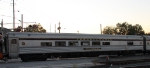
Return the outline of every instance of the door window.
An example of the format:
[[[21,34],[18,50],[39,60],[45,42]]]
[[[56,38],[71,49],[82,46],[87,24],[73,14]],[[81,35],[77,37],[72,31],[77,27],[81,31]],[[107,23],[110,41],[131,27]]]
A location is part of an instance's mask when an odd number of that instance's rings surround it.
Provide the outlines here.
[[[16,39],[12,39],[11,42],[11,44],[17,44],[17,40]]]

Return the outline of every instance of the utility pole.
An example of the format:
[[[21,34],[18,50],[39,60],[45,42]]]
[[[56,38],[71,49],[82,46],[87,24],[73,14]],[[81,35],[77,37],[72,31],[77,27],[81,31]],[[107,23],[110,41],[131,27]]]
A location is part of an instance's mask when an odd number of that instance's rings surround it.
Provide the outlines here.
[[[59,25],[58,29],[60,34],[60,29],[61,29],[60,25],[60,21],[58,25]]]
[[[2,40],[1,44],[2,44],[1,48],[4,48],[3,47],[3,20],[2,18],[1,25],[1,32],[2,36],[1,34],[2,38],[1,36]],[[2,54],[4,51],[5,50],[1,49]]]
[[[1,28],[2,38],[3,40],[3,18],[1,22]]]
[[[23,14],[21,14],[21,24],[22,30],[21,28],[22,33],[24,31],[23,26]]]
[[[14,5],[15,1],[13,0],[13,32],[15,28],[15,3]]]
[[[55,25],[55,34],[56,32],[56,23]]]
[[[51,22],[50,24],[50,34],[51,32]]]
[[[100,32],[102,35],[102,25],[100,23]]]
[[[79,30],[77,32],[79,35]]]
[[[4,49],[3,44],[3,20],[2,18],[1,25],[1,35],[2,33],[1,37],[2,35],[1,39],[2,37],[1,47],[0,45],[1,50],[0,51],[3,53],[1,54],[2,56],[4,52],[3,47]]]

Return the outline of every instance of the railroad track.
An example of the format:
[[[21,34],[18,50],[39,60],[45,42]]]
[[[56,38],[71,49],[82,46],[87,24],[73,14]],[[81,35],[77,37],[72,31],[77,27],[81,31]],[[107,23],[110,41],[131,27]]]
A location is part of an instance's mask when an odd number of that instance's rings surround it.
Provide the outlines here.
[[[150,65],[150,55],[135,55],[133,56],[104,56],[100,57],[95,60],[91,61],[96,65],[98,63],[102,64],[106,64],[103,66],[99,66],[97,67],[103,68],[107,67],[105,68],[109,67],[114,68],[124,67],[122,68],[135,68],[139,67],[137,68],[149,67]]]
[[[89,67],[90,68],[149,68],[150,66],[150,62],[145,62],[139,63],[141,62],[137,63],[128,64],[120,65],[100,65]]]

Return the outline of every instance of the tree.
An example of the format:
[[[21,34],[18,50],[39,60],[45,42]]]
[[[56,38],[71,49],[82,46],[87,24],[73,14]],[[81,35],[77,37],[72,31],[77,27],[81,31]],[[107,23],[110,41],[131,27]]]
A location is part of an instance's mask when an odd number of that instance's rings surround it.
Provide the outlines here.
[[[127,27],[129,28],[128,31],[127,35],[134,35],[135,33],[134,32],[134,28],[131,24]]]
[[[38,24],[36,24],[30,25],[24,29],[24,32],[37,32],[42,33],[46,33],[46,29],[43,28],[40,23]]]
[[[129,29],[127,35],[144,35],[145,33],[145,32],[142,27],[141,25],[137,24],[134,25],[129,27]]]
[[[145,31],[143,30],[144,31],[140,31],[139,35],[145,35]]]
[[[22,28],[23,27],[19,26],[13,30],[15,31],[13,32],[22,32]]]
[[[137,24],[133,26],[134,30],[133,32],[136,34],[140,35],[145,34],[143,29],[141,25]]]
[[[115,34],[115,28],[114,27],[106,26],[103,31],[103,34]]]
[[[128,22],[124,22],[122,23],[117,23],[116,26],[116,28],[115,26],[112,30],[112,28],[108,26],[104,28],[103,33],[104,34],[114,34],[127,35],[144,35],[145,33],[141,25],[137,24],[134,25],[130,24],[126,23]]]
[[[46,30],[42,27],[40,23],[38,24],[29,25],[28,27],[24,28],[24,32],[33,32],[46,33]],[[22,29],[22,28],[23,27],[19,26],[13,30],[16,32],[23,32]]]
[[[150,35],[150,31],[149,33],[145,33],[145,35]]]
[[[128,32],[128,31],[130,24],[126,23],[128,22],[124,22],[122,23],[118,23],[117,22],[116,27],[119,31],[118,33],[122,35],[126,35]]]

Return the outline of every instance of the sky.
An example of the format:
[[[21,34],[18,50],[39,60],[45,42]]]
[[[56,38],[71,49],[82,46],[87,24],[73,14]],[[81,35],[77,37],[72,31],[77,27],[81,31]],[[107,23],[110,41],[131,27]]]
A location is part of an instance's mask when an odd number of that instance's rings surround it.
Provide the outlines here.
[[[102,25],[102,29],[103,28],[107,26],[116,26],[117,23],[121,23],[126,22],[133,25],[138,24],[140,24],[146,32],[150,32],[150,7],[150,0],[15,0],[15,22],[17,23],[15,26],[21,25],[19,21],[17,20],[21,20],[21,14],[23,14],[23,21],[29,23],[24,23],[24,26],[26,26],[30,24],[34,24],[34,22],[39,23],[48,31],[46,32],[55,32],[55,23],[57,28],[58,26],[59,21],[62,28],[60,32],[63,33],[77,33],[78,30],[80,34],[81,33],[100,34],[100,24]],[[12,23],[13,21],[13,13],[12,0],[0,0],[0,20],[3,19],[4,21],[4,23]],[[12,24],[5,24],[4,27],[10,28],[14,28]],[[50,24],[51,26],[51,31],[50,28]],[[56,32],[58,33],[58,29]]]

